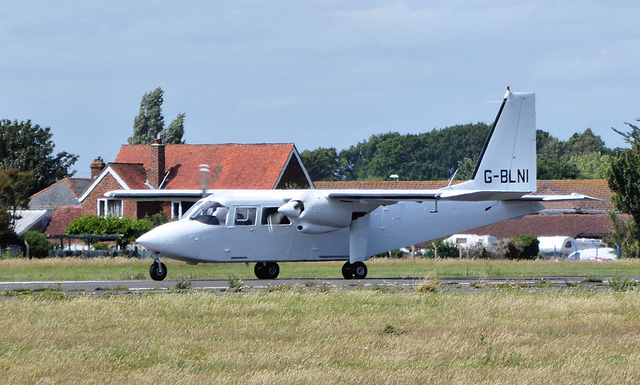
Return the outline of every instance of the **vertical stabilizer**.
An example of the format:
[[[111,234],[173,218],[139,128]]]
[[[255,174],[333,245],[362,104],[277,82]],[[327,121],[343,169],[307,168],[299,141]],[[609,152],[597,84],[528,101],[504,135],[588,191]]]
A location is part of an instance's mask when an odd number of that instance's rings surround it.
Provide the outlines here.
[[[536,134],[535,111],[535,93],[513,93],[508,89],[470,181],[454,186],[454,189],[467,189],[491,191],[535,192],[536,188]]]

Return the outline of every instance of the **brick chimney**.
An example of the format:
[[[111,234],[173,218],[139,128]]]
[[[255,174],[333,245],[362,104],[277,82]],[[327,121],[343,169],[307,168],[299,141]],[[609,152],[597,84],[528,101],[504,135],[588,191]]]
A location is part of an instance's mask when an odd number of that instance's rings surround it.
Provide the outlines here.
[[[154,143],[151,146],[151,164],[150,168],[147,173],[147,178],[149,183],[154,189],[158,189],[163,180],[165,173],[165,147],[161,139],[155,139]]]
[[[91,172],[91,179],[93,180],[97,178],[106,166],[102,158],[98,156],[96,159],[94,159],[90,166]]]

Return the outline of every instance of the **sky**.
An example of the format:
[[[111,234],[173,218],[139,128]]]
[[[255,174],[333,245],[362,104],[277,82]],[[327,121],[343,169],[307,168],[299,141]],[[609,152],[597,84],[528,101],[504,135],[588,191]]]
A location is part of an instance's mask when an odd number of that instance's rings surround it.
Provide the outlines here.
[[[590,127],[611,148],[626,146],[611,127],[623,130],[640,118],[640,1],[524,1],[504,0],[444,1],[246,0],[222,1],[113,0],[21,1],[0,3],[0,119],[27,121],[52,129],[55,153],[65,151],[80,156],[74,167],[77,177],[89,177],[89,165],[96,155],[113,162],[121,145],[130,137],[143,94],[160,87],[164,90],[163,112],[166,126],[180,113],[186,113],[184,140],[188,143],[295,143],[299,151],[331,146],[341,151],[376,134],[393,131],[416,134],[459,124],[493,121],[508,85],[515,92],[536,92],[537,127],[563,140]]]

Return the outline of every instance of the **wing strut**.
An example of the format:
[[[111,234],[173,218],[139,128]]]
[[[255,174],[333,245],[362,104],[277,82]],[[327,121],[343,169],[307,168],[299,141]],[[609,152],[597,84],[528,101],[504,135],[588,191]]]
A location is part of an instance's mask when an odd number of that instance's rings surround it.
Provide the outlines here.
[[[367,248],[369,233],[370,214],[367,214],[353,221],[352,221],[349,227],[349,262],[352,264],[356,262],[365,262],[367,255]]]

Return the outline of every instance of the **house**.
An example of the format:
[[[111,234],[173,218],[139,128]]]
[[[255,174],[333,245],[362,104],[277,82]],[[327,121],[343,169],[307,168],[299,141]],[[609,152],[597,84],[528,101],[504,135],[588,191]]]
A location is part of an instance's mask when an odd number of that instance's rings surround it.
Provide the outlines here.
[[[158,189],[173,190],[180,189],[197,190],[201,189],[200,165],[209,165],[210,172],[206,181],[207,189],[281,189],[293,187],[306,188],[314,187],[293,143],[277,144],[164,144],[158,139],[153,145],[123,145],[114,162],[106,164],[79,199],[81,207],[81,215],[125,216],[137,219],[163,211],[167,218],[180,217],[194,202],[181,201],[169,202],[140,202],[105,199],[104,193],[114,190]]]
[[[92,183],[92,179],[86,178],[65,178],[38,192],[30,197],[28,209],[21,214],[21,218],[16,226],[16,232],[19,236],[26,231],[40,231],[48,235],[59,235],[64,233],[64,230],[72,220],[79,216],[80,203],[78,199]],[[99,157],[92,164],[92,169],[104,164]],[[68,215],[70,209],[74,212],[73,216]],[[63,216],[61,210],[65,213]],[[64,219],[64,223],[60,221]]]

